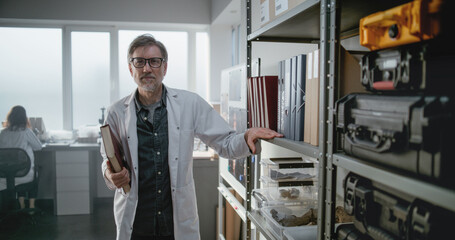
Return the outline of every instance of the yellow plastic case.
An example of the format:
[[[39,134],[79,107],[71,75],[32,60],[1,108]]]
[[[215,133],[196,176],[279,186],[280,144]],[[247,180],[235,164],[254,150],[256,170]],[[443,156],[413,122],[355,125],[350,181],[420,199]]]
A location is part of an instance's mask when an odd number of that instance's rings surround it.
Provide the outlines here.
[[[382,49],[421,41],[433,38],[439,34],[440,30],[440,18],[439,13],[443,0],[416,0],[385,11],[375,13],[361,19],[359,24],[360,32],[360,44],[372,50]]]

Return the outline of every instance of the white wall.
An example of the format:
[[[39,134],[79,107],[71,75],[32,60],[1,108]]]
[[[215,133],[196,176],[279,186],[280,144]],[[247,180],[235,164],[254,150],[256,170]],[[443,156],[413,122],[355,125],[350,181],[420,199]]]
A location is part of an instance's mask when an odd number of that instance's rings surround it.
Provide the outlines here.
[[[220,94],[221,72],[222,70],[231,66],[231,25],[211,25],[210,28],[210,83],[209,102],[220,102]]]
[[[233,0],[211,0],[211,22],[214,22],[216,19],[226,8],[232,1]]]
[[[209,102],[220,102],[220,96],[221,71],[232,66],[232,30],[233,26],[237,26],[241,21],[241,16],[240,12],[241,6],[241,0],[212,0],[212,16],[216,14],[210,26],[210,93]]]
[[[279,61],[296,56],[300,54],[306,54],[315,50],[319,47],[317,44],[286,43],[259,42],[254,42],[253,45],[252,59],[261,58],[261,75],[278,75],[278,65]]]
[[[142,0],[42,0],[0,0],[0,18],[32,19],[51,20],[73,20],[96,21],[146,22],[205,24],[211,24],[211,0]]]

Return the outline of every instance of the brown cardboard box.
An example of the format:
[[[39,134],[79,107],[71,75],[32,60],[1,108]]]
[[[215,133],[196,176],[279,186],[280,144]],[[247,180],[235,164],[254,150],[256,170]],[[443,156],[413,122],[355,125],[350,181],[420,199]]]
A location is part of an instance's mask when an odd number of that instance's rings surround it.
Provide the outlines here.
[[[241,229],[242,221],[240,217],[236,213],[236,218],[234,220],[234,237],[237,239],[241,239]],[[236,192],[235,191],[235,196],[237,200],[241,203],[243,203],[243,200],[240,195]]]
[[[340,80],[339,89],[340,87],[339,98],[351,93],[367,92],[361,83],[360,76],[360,65],[359,60],[352,55],[344,48],[340,46],[340,74],[339,78]]]
[[[306,0],[273,0],[273,18],[279,17],[280,16],[292,9],[300,4]]]
[[[225,235],[224,235],[226,240],[235,240],[239,239],[240,235],[240,227],[242,222],[240,217],[237,213],[233,208],[229,202],[226,202],[226,206],[225,231]],[[229,189],[232,194],[242,203],[242,199],[233,189]]]
[[[311,117],[311,99],[312,91],[310,91],[312,88],[313,72],[312,74],[313,68],[313,52],[311,52],[307,54],[306,76],[306,83],[305,90],[306,88],[305,99],[305,104],[304,125],[304,142],[310,144],[311,142],[311,128],[312,128],[310,115]]]
[[[274,1],[276,0],[260,0],[259,12],[260,14],[258,15],[260,19],[259,20],[260,25],[261,27],[265,25],[271,21],[272,19],[273,21],[274,13]]]
[[[319,139],[319,101],[320,93],[319,64],[319,48],[313,52],[313,68],[312,72],[313,74],[311,86],[310,91],[311,91],[310,100],[311,101],[310,108],[311,113],[310,116],[311,127],[310,134],[310,144],[318,147]]]
[[[216,211],[216,239],[218,239],[219,235],[219,226],[218,228],[219,222],[219,206],[217,206]],[[223,205],[222,210],[222,218],[220,219],[223,219],[222,224],[223,222],[222,233],[224,237],[225,235],[225,228],[226,224],[225,219],[225,208]]]

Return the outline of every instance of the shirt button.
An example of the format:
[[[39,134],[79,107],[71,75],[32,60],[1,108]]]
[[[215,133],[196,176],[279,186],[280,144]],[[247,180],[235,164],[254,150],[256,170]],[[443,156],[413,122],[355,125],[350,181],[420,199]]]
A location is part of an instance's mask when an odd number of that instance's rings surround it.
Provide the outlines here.
[[[162,212],[158,211],[158,215],[161,215],[161,213]]]
[[[158,193],[161,193],[161,190],[158,190]]]
[[[144,117],[144,120],[147,120],[147,117]]]
[[[161,175],[161,172],[159,170],[158,175]]]
[[[178,160],[178,157],[176,157],[175,160]]]
[[[153,134],[156,136],[159,134],[155,133]]]
[[[160,155],[160,152],[157,152],[157,155]]]

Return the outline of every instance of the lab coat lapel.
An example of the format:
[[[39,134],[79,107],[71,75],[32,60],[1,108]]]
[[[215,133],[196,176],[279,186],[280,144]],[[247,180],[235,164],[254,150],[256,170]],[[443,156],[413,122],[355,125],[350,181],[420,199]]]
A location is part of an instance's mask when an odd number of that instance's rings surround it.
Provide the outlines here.
[[[129,151],[131,155],[131,162],[128,163],[132,172],[134,170],[133,178],[138,176],[137,172],[138,156],[138,150],[137,145],[138,141],[137,134],[137,122],[136,109],[134,100],[134,96],[136,91],[134,91],[131,95],[129,99],[125,103],[125,125],[127,137]]]
[[[167,106],[166,106],[168,114],[168,121],[169,149],[169,159],[168,159],[170,171],[171,181],[171,186],[175,188],[177,184],[178,170],[178,166],[180,155],[179,157],[180,151],[180,137],[179,139],[180,131],[180,104],[179,100],[178,95],[172,88],[167,88]]]

